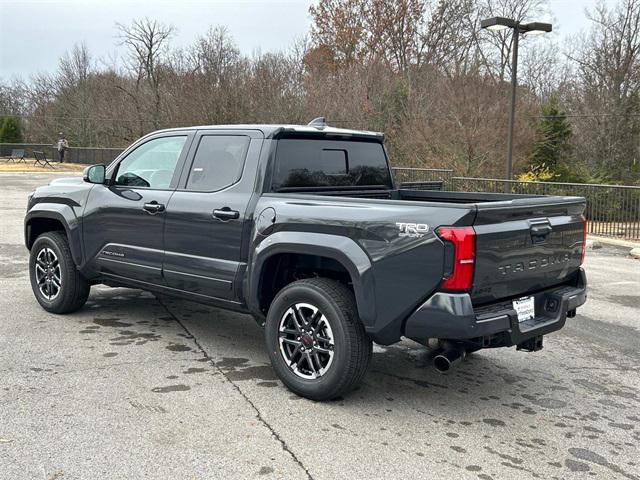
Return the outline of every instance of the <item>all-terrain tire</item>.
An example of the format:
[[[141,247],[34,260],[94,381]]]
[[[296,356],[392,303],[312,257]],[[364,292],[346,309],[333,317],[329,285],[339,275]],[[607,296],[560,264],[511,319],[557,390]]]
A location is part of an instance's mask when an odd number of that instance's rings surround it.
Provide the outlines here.
[[[314,278],[296,281],[284,287],[276,296],[269,309],[265,329],[265,340],[273,368],[280,379],[290,390],[301,396],[318,401],[334,399],[344,395],[353,389],[362,379],[368,367],[372,353],[372,343],[365,333],[364,327],[359,317],[354,296],[351,290],[339,282],[324,278]],[[333,356],[329,365],[323,373],[315,378],[303,378],[296,372],[297,368],[292,366],[293,362],[289,362],[280,341],[282,324],[287,314],[294,305],[309,305],[319,310],[329,324],[333,342]],[[307,352],[315,347],[307,347]],[[298,338],[294,335],[291,340]]]
[[[35,241],[30,251],[29,270],[32,289],[35,296],[40,305],[48,312],[60,314],[71,313],[81,308],[86,302],[90,292],[90,284],[78,270],[73,260],[66,235],[62,232],[52,231],[40,235]],[[38,275],[47,277],[47,269],[36,271],[36,264],[39,260],[39,255],[41,264],[43,259],[56,257],[54,261],[50,264],[55,266],[50,269],[52,273],[49,280],[60,284],[59,288],[55,285],[50,292],[45,289],[50,295],[44,294],[38,281]],[[49,249],[53,254],[44,255],[45,249]],[[60,269],[55,269],[58,264]],[[53,295],[53,291],[58,293]]]

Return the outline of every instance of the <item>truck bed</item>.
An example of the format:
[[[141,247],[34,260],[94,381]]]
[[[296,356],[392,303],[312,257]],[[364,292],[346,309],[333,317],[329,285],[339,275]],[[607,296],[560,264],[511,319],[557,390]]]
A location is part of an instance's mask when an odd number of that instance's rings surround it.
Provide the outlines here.
[[[319,189],[291,192],[299,200],[301,193],[317,200],[330,196],[343,205],[353,208],[370,207],[383,208],[389,212],[389,222],[405,221],[407,212],[411,212],[411,221],[427,225],[434,230],[441,225],[441,214],[450,209],[459,213],[456,225],[473,227],[475,231],[476,258],[473,288],[470,294],[475,305],[482,305],[501,300],[513,298],[569,281],[580,266],[583,239],[585,199],[580,197],[528,195],[497,193],[457,192],[402,189]],[[425,206],[423,213],[418,202]]]

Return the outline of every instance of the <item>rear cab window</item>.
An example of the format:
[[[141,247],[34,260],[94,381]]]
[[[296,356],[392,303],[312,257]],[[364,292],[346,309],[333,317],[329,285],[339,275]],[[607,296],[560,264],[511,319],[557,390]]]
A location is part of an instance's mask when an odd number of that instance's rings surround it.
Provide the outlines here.
[[[392,182],[385,152],[382,144],[376,141],[297,138],[283,138],[278,140],[270,190],[274,192],[338,189],[353,187],[364,187],[374,189],[392,189]]]

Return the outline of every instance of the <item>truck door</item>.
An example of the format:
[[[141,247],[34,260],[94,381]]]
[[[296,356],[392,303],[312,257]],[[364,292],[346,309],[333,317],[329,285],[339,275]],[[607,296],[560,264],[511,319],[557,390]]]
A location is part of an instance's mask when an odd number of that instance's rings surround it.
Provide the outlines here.
[[[242,250],[243,238],[247,238],[250,231],[250,220],[247,207],[254,190],[256,165],[252,163],[259,155],[262,142],[262,132],[233,130],[198,131],[184,167],[180,188],[176,190],[167,206],[165,232],[165,250],[163,273],[167,286],[189,293],[197,297],[218,301],[227,306],[240,303],[240,286],[236,279],[239,271],[247,263]]]
[[[84,244],[86,256],[101,274],[119,279],[128,279],[151,284],[162,285],[163,236],[166,206],[177,184],[189,143],[194,133],[173,131],[156,135],[142,140],[114,166],[109,167],[108,174],[112,179],[109,185],[96,185],[90,192],[82,222]]]

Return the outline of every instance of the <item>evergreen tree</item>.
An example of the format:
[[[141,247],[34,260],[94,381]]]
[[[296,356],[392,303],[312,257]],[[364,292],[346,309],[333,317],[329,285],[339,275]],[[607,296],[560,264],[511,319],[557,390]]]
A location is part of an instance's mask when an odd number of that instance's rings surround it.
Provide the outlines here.
[[[536,126],[537,138],[532,150],[530,157],[530,164],[533,169],[547,169],[552,172],[558,172],[568,168],[566,162],[569,158],[571,153],[571,148],[570,141],[572,134],[571,127],[564,112],[560,108],[557,96],[553,96],[542,106],[542,116]]]
[[[23,140],[22,129],[19,120],[15,117],[10,116],[5,118],[0,127],[0,142],[5,143],[21,143]]]

